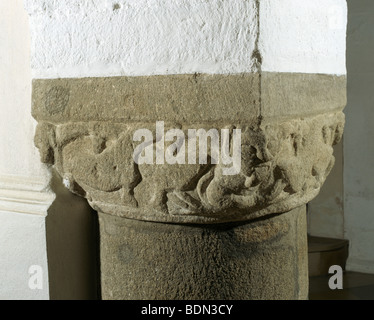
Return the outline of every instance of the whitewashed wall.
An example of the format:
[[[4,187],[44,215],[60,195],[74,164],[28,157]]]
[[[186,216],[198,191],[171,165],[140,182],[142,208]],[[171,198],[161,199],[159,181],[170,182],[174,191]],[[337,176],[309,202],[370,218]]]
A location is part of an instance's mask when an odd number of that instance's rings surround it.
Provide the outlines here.
[[[45,222],[48,207],[52,202],[55,196],[48,190],[49,172],[40,164],[38,151],[33,146],[34,121],[31,117],[31,82],[30,49],[28,17],[21,0],[0,1],[0,149],[0,286],[0,299],[49,299]],[[42,288],[30,289],[29,284],[30,277],[29,268],[33,265],[41,266],[42,273]]]
[[[260,31],[259,48],[263,58],[262,71],[275,72],[290,72],[333,74],[346,75],[345,52],[347,13],[346,0],[260,0]]]
[[[310,204],[309,231],[314,235],[348,239],[350,243],[347,269],[352,271],[374,273],[374,171],[373,167],[374,151],[374,133],[373,129],[374,113],[374,57],[374,2],[370,0],[348,0],[348,16],[346,62],[347,68],[347,107],[345,108],[346,122],[343,142],[336,148],[335,152],[337,163],[318,196]]]
[[[36,122],[31,115],[31,95],[32,75],[30,54],[31,49],[29,17],[22,0],[0,0],[0,160],[0,299],[91,299],[96,297],[95,278],[95,235],[93,234],[94,216],[86,201],[60,188],[61,184],[56,177],[52,180],[52,171],[40,162],[39,152],[34,146],[33,140]],[[36,265],[36,269],[29,268]]]
[[[132,75],[177,74],[200,72],[205,73],[235,73],[256,71],[258,66],[253,51],[257,46],[262,56],[262,70],[274,72],[301,72],[312,73],[345,74],[345,44],[346,0],[260,0],[260,17],[257,16],[258,1],[199,0],[183,1],[139,0],[93,0],[89,1],[25,0],[32,24],[32,66],[34,78],[80,77]]]

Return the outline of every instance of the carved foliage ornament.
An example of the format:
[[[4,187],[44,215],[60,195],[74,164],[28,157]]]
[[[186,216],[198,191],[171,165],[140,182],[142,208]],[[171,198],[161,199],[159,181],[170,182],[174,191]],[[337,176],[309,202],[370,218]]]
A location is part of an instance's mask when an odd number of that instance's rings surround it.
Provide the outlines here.
[[[191,164],[136,164],[133,159],[133,153],[139,142],[133,141],[133,133],[141,127],[154,132],[155,123],[117,123],[101,121],[73,122],[54,124],[47,122],[39,122],[35,138],[35,142],[40,151],[43,162],[53,165],[63,178],[66,186],[73,192],[87,198],[92,207],[99,211],[114,215],[143,220],[183,223],[212,223],[249,220],[271,214],[285,212],[304,204],[316,196],[334,164],[332,145],[338,142],[343,134],[344,116],[341,111],[302,118],[298,118],[259,125],[236,125],[235,128],[241,130],[241,160],[240,173],[233,175],[222,175],[223,163]],[[195,128],[212,129],[210,124],[197,124],[192,127],[169,122],[166,128],[178,128],[187,134],[188,129]],[[233,125],[217,124],[216,129],[233,128]]]

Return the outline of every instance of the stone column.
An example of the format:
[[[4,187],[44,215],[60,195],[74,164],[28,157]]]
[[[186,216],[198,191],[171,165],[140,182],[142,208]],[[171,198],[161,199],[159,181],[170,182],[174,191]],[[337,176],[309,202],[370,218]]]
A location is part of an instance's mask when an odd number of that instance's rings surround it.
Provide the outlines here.
[[[208,5],[218,17],[229,7],[239,29],[230,29],[230,35],[237,35],[250,64],[238,71],[234,68],[236,56],[223,58],[220,72],[205,72],[199,67],[173,74],[47,79],[35,79],[33,83],[33,115],[38,122],[35,142],[41,153],[42,162],[54,165],[71,191],[86,198],[91,206],[99,213],[100,229],[102,298],[107,299],[306,299],[308,295],[308,282],[305,204],[317,195],[334,162],[332,145],[339,141],[343,132],[345,97],[345,75],[332,72],[321,73],[325,65],[306,72],[303,53],[294,59],[285,39],[291,41],[296,26],[285,25],[285,21],[296,20],[305,32],[310,25],[299,20],[311,13],[290,0],[292,6],[286,10],[283,1],[247,1],[244,9],[232,7],[225,1]],[[208,16],[203,18],[191,11],[192,20],[200,21],[202,34],[206,32],[204,19],[211,24]],[[315,48],[323,34],[316,36],[301,40]],[[181,32],[186,42],[200,39],[201,34]],[[210,140],[206,151],[192,138],[191,131],[198,135],[197,142]],[[278,54],[291,56],[286,64],[277,63]],[[316,13],[324,13],[313,1],[307,5]],[[225,152],[233,157],[234,163],[223,161]],[[207,39],[221,29],[208,28]],[[207,41],[200,43],[202,51],[211,49]],[[226,51],[235,40],[220,43]],[[278,39],[279,48],[272,47],[273,39]],[[178,43],[174,52],[184,53]],[[294,49],[309,53],[310,47]],[[230,73],[223,66],[231,62]],[[199,159],[207,153],[206,162]],[[240,30],[241,22],[247,27]],[[176,63],[172,56],[169,63]],[[243,31],[248,37],[241,38]],[[343,3],[337,0],[330,3]]]
[[[34,82],[33,93],[34,115],[39,122],[35,141],[41,152],[43,161],[54,165],[71,191],[87,198],[91,206],[100,213],[102,290],[104,298],[169,299],[193,299],[267,298],[294,299],[307,297],[307,259],[305,217],[304,205],[316,195],[333,164],[332,145],[341,138],[344,117],[340,110],[312,116],[310,100],[322,104],[333,99],[340,102],[344,81],[336,76],[255,74],[251,75],[188,75],[155,77],[39,80]],[[145,128],[154,137],[149,147],[155,151],[166,135],[156,137],[160,118],[166,120],[163,133],[177,127],[186,138],[190,129],[201,129],[208,133],[212,128],[222,133],[224,129],[240,129],[241,163],[239,173],[224,175],[226,167],[222,162],[213,163],[213,147],[208,150],[211,161],[204,164],[192,164],[186,160],[184,164],[156,164],[156,155],[150,163],[138,164],[133,159],[140,142],[133,138],[136,131]],[[265,121],[261,118],[259,101],[271,103],[278,97],[277,104],[286,107],[288,102],[278,98],[280,89],[290,95],[301,86],[303,91],[298,105],[306,105],[303,115]],[[189,158],[189,139],[184,145],[185,159]],[[232,150],[235,144],[233,130],[229,143]],[[163,107],[156,113],[146,112],[159,106]],[[177,142],[165,142],[165,150]],[[319,92],[319,98],[313,95],[315,91]],[[88,105],[90,100],[96,107]]]

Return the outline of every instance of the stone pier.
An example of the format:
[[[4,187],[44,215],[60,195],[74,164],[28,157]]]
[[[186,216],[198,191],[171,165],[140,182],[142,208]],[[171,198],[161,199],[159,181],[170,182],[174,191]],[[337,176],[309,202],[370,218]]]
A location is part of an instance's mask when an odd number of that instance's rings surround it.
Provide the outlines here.
[[[86,198],[92,207],[99,212],[101,249],[102,297],[109,299],[307,299],[308,287],[305,204],[317,195],[334,162],[332,145],[341,139],[344,121],[345,77],[321,75],[263,73],[259,74],[219,75],[202,74],[144,77],[127,77],[33,80],[33,115],[39,122],[35,138],[43,162],[53,165],[71,191]],[[195,142],[197,151],[195,164],[187,161],[189,148],[183,143],[184,161],[157,163],[156,155],[160,141],[164,143],[164,151],[173,146],[180,151],[176,134],[169,142],[163,133],[157,142],[156,121],[164,121],[164,133],[176,127],[187,140],[189,129],[208,131],[212,129],[240,130],[240,164],[238,173],[224,174],[230,165],[213,160],[215,149],[208,143],[206,163],[199,163],[199,142],[209,137],[200,136]],[[140,164],[135,161],[134,152],[141,142],[133,137],[138,129],[148,130],[154,140],[148,141],[153,161]],[[232,152],[234,143],[232,133],[227,143]]]
[[[334,163],[333,146],[341,139],[344,125],[343,109],[346,104],[345,46],[346,0],[298,0],[200,1],[90,1],[83,4],[26,0],[32,28],[33,53],[32,115],[38,122],[34,144],[39,148],[42,162],[54,167],[70,191],[85,198],[98,213],[100,228],[101,289],[103,299],[308,299],[306,204],[317,195]]]

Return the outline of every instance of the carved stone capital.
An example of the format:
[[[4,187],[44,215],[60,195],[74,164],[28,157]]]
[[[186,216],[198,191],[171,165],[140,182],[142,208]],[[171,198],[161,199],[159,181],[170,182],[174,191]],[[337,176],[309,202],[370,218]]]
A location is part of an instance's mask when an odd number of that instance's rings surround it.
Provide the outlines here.
[[[268,215],[289,211],[308,202],[316,196],[334,164],[332,145],[339,141],[343,133],[344,115],[340,110],[328,110],[323,113],[309,112],[307,107],[300,115],[288,114],[284,104],[296,101],[280,101],[281,116],[276,117],[272,114],[267,117],[260,111],[265,109],[264,101],[269,100],[267,107],[274,101],[265,95],[261,100],[255,90],[259,81],[252,77],[235,79],[235,86],[230,86],[230,82],[218,84],[209,80],[195,79],[192,76],[170,85],[187,85],[193,103],[183,96],[179,102],[172,103],[174,92],[164,92],[166,111],[158,113],[165,115],[165,131],[176,128],[187,137],[189,129],[204,130],[240,129],[240,169],[236,174],[228,175],[223,174],[224,165],[221,160],[214,164],[212,148],[208,149],[208,163],[160,164],[155,163],[137,164],[132,156],[140,142],[134,140],[134,133],[139,129],[146,129],[156,137],[154,113],[144,114],[142,120],[131,118],[108,119],[107,108],[103,114],[95,99],[102,100],[94,95],[90,100],[85,92],[85,104],[91,104],[91,110],[87,115],[79,113],[79,104],[73,87],[64,83],[39,83],[34,90],[34,115],[39,120],[35,142],[40,151],[42,161],[54,165],[64,180],[65,185],[73,192],[87,198],[91,206],[98,211],[118,216],[141,220],[180,223],[214,223],[250,220]],[[196,114],[186,119],[186,109],[180,106],[187,102],[192,110],[202,108],[207,104],[207,98],[202,90],[208,84],[209,91],[214,85],[218,110],[228,110],[227,115],[213,112],[208,120],[197,121]],[[116,102],[110,101],[112,109],[116,107],[131,110],[137,103],[152,104],[144,98],[145,93],[134,92],[129,78],[130,85],[120,84],[123,99]],[[235,98],[231,91],[240,91],[246,82],[249,91]],[[82,82],[81,87],[89,87],[91,91],[101,89],[92,83]],[[226,93],[230,93],[234,109],[230,108]],[[278,82],[273,81],[274,92],[279,91]],[[159,101],[152,108],[163,108]],[[178,112],[185,121],[177,121]],[[231,136],[229,142],[231,150],[234,143]],[[186,146],[184,158],[188,159],[188,150]],[[161,94],[157,92],[155,100],[160,99]],[[156,138],[151,149],[155,150]],[[81,110],[86,109],[85,105],[81,104]],[[314,96],[314,105],[318,105]]]
[[[151,131],[154,124],[146,123],[70,122],[58,125],[43,122],[38,125],[36,144],[40,149],[43,161],[54,165],[64,180],[65,185],[73,192],[87,198],[91,205],[99,211],[135,219],[171,222],[202,223],[249,220],[273,213],[286,212],[308,202],[317,195],[334,162],[332,145],[340,140],[344,119],[342,113],[331,113],[312,117],[287,120],[256,126],[239,124],[234,127],[241,130],[241,171],[237,174],[225,176],[222,172],[223,164],[168,164],[136,164],[133,159],[134,151],[138,143],[133,141],[133,133],[140,128],[146,128]],[[186,133],[191,126],[181,126],[181,130]],[[207,123],[196,127],[210,129]]]

